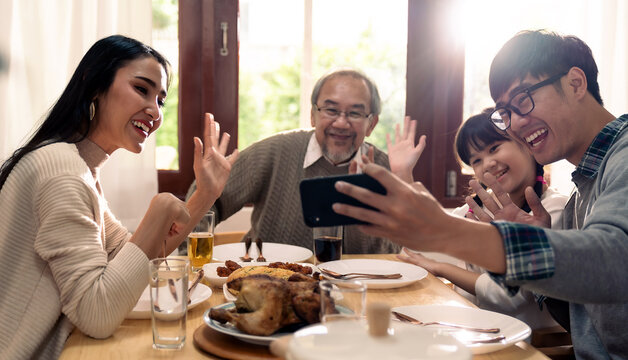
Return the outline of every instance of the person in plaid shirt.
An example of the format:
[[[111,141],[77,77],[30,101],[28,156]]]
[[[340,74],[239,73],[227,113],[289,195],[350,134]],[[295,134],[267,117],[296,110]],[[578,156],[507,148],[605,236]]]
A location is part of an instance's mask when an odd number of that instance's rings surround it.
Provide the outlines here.
[[[470,185],[479,193],[486,207],[500,220],[481,222],[458,218],[448,214],[421,183],[407,184],[383,168],[374,164],[364,166],[363,171],[377,179],[388,190],[385,196],[339,181],[336,189],[380,210],[374,211],[342,204],[334,204],[334,211],[368,222],[359,229],[372,236],[384,236],[410,249],[446,253],[488,269],[493,279],[514,294],[521,288],[567,303],[570,330],[577,359],[628,359],[628,261],[628,160],[628,113],[617,118],[604,108],[597,81],[597,67],[589,47],[580,39],[542,30],[520,32],[504,45],[492,62],[489,78],[490,92],[497,105],[490,119],[496,126],[527,146],[539,163],[546,164],[565,159],[576,166],[572,179],[576,187],[562,214],[562,229],[549,229],[549,217],[531,188],[526,189],[526,199],[532,210],[530,215],[516,207],[493,179],[486,184],[494,190],[501,206],[475,183]],[[479,220],[487,220],[479,207],[466,199]]]

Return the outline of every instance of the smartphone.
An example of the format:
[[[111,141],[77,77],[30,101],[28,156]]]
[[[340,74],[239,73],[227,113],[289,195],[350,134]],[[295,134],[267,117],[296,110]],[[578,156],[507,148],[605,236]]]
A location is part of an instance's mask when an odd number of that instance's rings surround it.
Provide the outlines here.
[[[365,224],[365,222],[333,212],[332,204],[337,203],[342,203],[374,210],[376,209],[342,193],[338,192],[334,186],[337,181],[344,181],[370,190],[377,193],[385,195],[387,190],[376,180],[370,176],[365,174],[348,175],[312,178],[302,180],[300,184],[300,191],[303,214],[305,224],[311,227],[336,226],[340,225]]]

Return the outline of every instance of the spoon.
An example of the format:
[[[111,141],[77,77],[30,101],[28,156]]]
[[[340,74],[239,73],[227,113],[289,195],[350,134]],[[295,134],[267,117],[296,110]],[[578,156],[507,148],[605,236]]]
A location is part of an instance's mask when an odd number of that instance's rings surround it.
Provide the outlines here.
[[[376,279],[398,279],[402,277],[401,273],[389,274],[378,274],[356,273],[351,273],[341,274],[331,270],[320,268],[318,269],[325,275],[332,278],[344,280],[359,278]]]

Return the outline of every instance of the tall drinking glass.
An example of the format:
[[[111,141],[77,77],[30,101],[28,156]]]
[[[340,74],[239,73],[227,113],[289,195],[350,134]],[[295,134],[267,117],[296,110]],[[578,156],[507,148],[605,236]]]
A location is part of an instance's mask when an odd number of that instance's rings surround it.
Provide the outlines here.
[[[188,283],[189,263],[188,259],[159,258],[149,261],[151,312],[151,318],[153,338],[153,348],[158,349],[181,349],[184,345],[186,337],[186,323],[188,296]]]
[[[214,237],[214,212],[210,212],[206,213],[188,236],[188,255],[193,270],[198,270],[202,268],[204,264],[210,263],[213,255]]]
[[[317,264],[320,263],[341,259],[342,251],[343,233],[344,235],[343,226],[333,226],[331,227],[317,227],[313,228],[313,250]]]

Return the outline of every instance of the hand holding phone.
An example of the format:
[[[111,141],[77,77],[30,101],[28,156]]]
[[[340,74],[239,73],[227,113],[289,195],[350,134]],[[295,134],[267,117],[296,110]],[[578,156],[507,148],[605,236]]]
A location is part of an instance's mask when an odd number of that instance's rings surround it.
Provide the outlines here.
[[[378,210],[344,194],[338,192],[335,188],[336,181],[344,181],[370,190],[376,193],[386,195],[386,190],[378,181],[366,174],[349,175],[322,177],[301,180],[300,191],[303,213],[305,224],[311,227],[334,226],[340,225],[363,224],[367,224],[357,219],[338,214],[333,211],[332,206],[335,203],[342,203],[365,208],[376,211]]]

